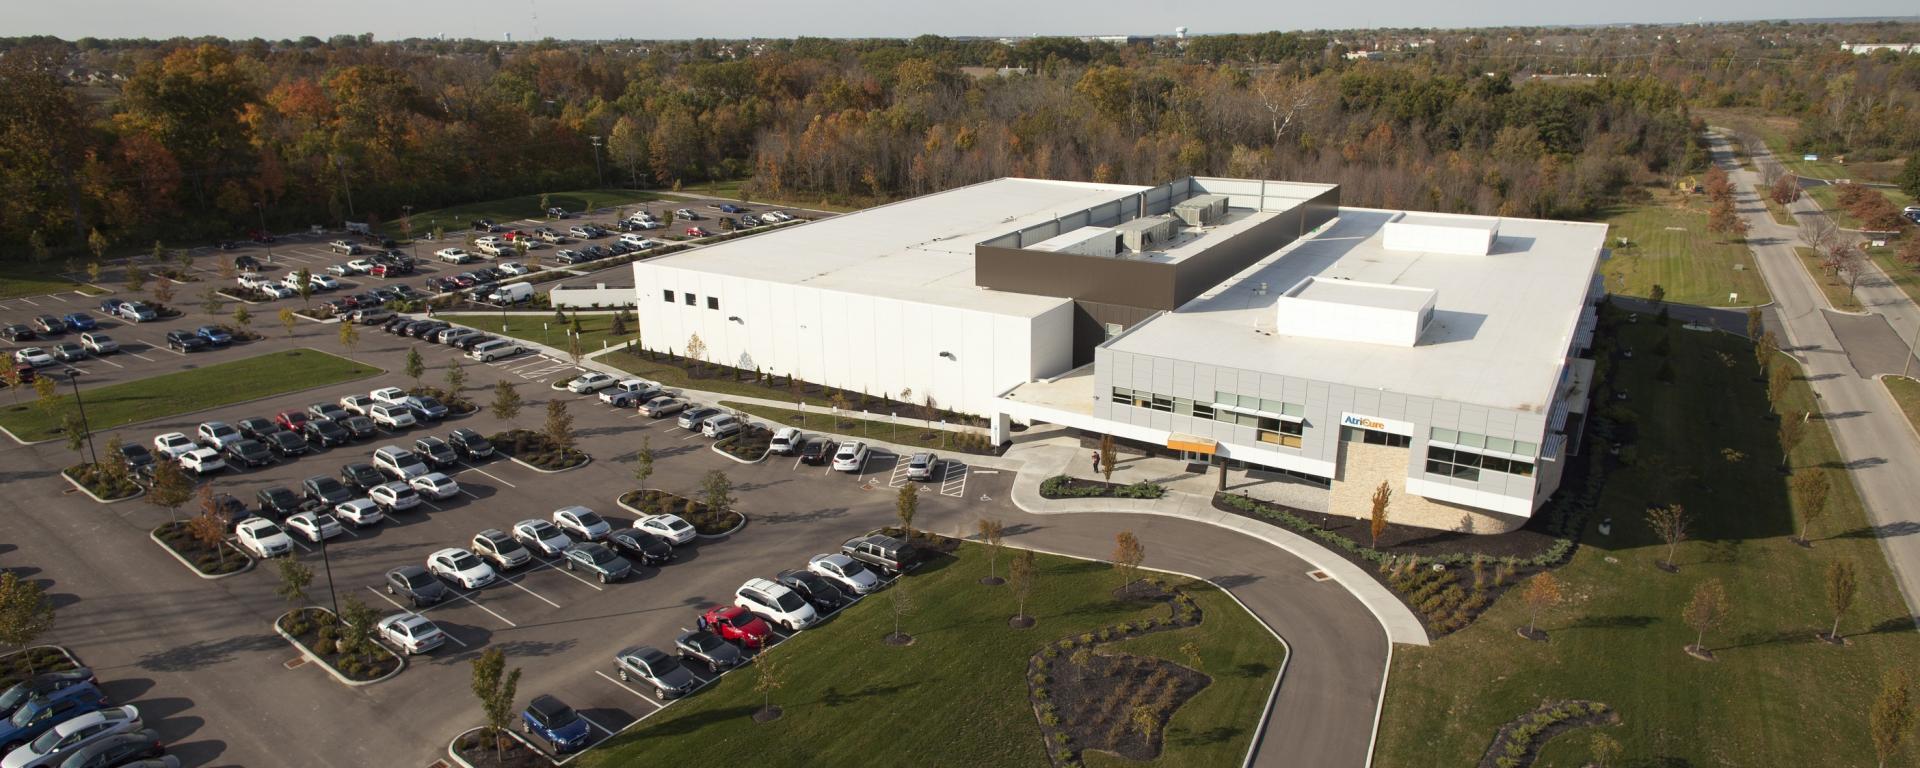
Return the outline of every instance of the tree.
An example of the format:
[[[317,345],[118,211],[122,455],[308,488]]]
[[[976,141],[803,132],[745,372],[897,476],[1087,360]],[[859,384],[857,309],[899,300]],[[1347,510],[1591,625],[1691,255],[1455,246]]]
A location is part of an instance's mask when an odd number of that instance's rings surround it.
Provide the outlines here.
[[[643,443],[641,447],[636,453],[636,464],[633,476],[636,480],[640,488],[645,489],[650,478],[655,470],[656,455],[650,444],[650,436],[643,436]]]
[[[1897,256],[1901,263],[1910,267],[1920,267],[1920,235],[1905,237]]]
[[[298,319],[294,311],[289,308],[282,308],[278,314],[278,318],[284,328],[289,339],[293,338],[295,329]]]
[[[755,692],[763,694],[763,709],[754,716],[758,720],[770,720],[778,717],[779,712],[771,703],[771,694],[784,686],[784,669],[773,654],[760,653],[754,660],[756,675],[753,688]]]
[[[1766,372],[1779,350],[1777,341],[1771,331],[1763,331],[1758,338],[1755,347],[1756,362],[1761,372]]]
[[[356,595],[350,593],[345,599],[341,611],[342,615],[338,617],[343,623],[341,635],[342,652],[363,654],[363,659],[370,662],[373,657],[374,638],[379,615]]]
[[[690,360],[704,363],[707,352],[707,345],[696,332],[690,336],[686,349],[686,357]]]
[[[523,405],[522,400],[517,391],[516,384],[503,379],[498,381],[494,388],[494,399],[490,409],[494,416],[503,421],[509,421],[517,417]]]
[[[977,521],[976,528],[981,542],[986,546],[989,557],[989,565],[990,573],[987,583],[996,584],[1001,583],[997,573],[997,557],[1002,547],[1002,541],[1004,533],[1004,523],[997,519],[982,518]]]
[[[152,472],[152,479],[145,498],[147,503],[167,509],[174,521],[178,522],[178,509],[191,499],[193,486],[192,480],[176,460],[169,458],[157,461]]]
[[[1727,174],[1722,168],[1715,166],[1707,171],[1704,182],[1709,199],[1715,201],[1731,201],[1733,193],[1733,187]]]
[[[1663,285],[1655,283],[1651,288],[1648,297],[1649,301],[1655,304],[1660,304],[1664,302],[1666,291]]]
[[[1788,173],[1774,180],[1768,193],[1773,201],[1783,206],[1789,205],[1799,199],[1801,194],[1797,176]]]
[[[1551,571],[1543,571],[1530,579],[1523,593],[1523,599],[1529,610],[1529,622],[1524,634],[1530,638],[1537,638],[1537,616],[1542,610],[1552,607],[1562,601],[1564,596],[1561,584]]]
[[[415,389],[419,387],[425,371],[425,365],[417,347],[410,347],[404,363],[403,373],[413,381]]]
[[[243,333],[247,331],[253,318],[251,313],[245,305],[238,305],[232,314],[232,318],[235,324]]]
[[[1725,198],[1714,203],[1710,209],[1708,228],[1710,232],[1728,235],[1735,239],[1743,238],[1748,230],[1746,220],[1738,215],[1731,198]]]
[[[1896,182],[1900,189],[1911,199],[1920,200],[1920,151],[1909,155],[1904,164],[1901,172],[1897,177]]]
[[[1668,547],[1665,560],[1656,563],[1669,571],[1678,570],[1674,560],[1678,544],[1687,539],[1689,519],[1683,507],[1678,504],[1649,507],[1646,511],[1646,520],[1649,527]]]
[[[1790,484],[1793,497],[1801,517],[1801,529],[1796,541],[1804,546],[1809,544],[1808,534],[1811,524],[1825,515],[1832,480],[1824,468],[1812,467],[1796,472]]]
[[[340,324],[338,336],[341,345],[351,359],[359,339],[358,324],[343,320]]]
[[[1121,574],[1121,586],[1123,590],[1133,582],[1138,569],[1145,556],[1145,547],[1131,530],[1123,530],[1116,535],[1116,545],[1112,557],[1116,570]]]
[[[201,512],[187,522],[188,534],[200,545],[215,552],[219,563],[224,567],[226,547],[225,541],[231,517],[222,509],[213,492],[211,485],[205,485],[201,491]]]
[[[504,653],[496,647],[488,649],[472,662],[473,675],[471,689],[480,703],[486,723],[486,729],[496,748],[496,762],[503,760],[506,730],[512,721],[518,682],[522,673],[519,667],[506,672]]]
[[[1915,716],[1909,679],[1903,669],[1896,667],[1883,672],[1882,688],[1870,711],[1870,730],[1880,767],[1884,768],[1889,758],[1897,754],[1909,731],[1913,729]]]
[[[1114,437],[1110,434],[1106,434],[1101,437],[1098,449],[1100,468],[1104,480],[1110,483],[1116,458],[1116,447]]]
[[[1154,707],[1146,704],[1140,704],[1134,706],[1131,712],[1131,721],[1136,730],[1141,734],[1142,738],[1150,744],[1159,727],[1159,717]]]
[[[575,440],[573,428],[573,419],[564,400],[556,398],[548,402],[545,426],[545,434],[556,448],[569,449],[573,447]]]
[[[1388,524],[1388,511],[1392,495],[1392,491],[1388,482],[1383,480],[1372,495],[1371,502],[1371,518],[1370,522],[1371,546],[1377,549],[1379,536],[1385,532]]]
[[[582,338],[578,335],[572,335],[570,334],[568,338],[568,345],[567,349],[570,360],[577,368],[585,354]]]
[[[214,288],[209,287],[203,290],[201,307],[209,318],[217,318],[224,312],[225,300]]]
[[[1842,639],[1838,632],[1838,626],[1843,616],[1850,608],[1855,597],[1857,589],[1857,576],[1851,560],[1837,560],[1830,563],[1826,571],[1825,587],[1829,605],[1834,614],[1834,619],[1827,638],[1830,642],[1839,643]]]
[[[1805,435],[1805,415],[1783,414],[1777,427],[1777,435],[1782,451],[1782,469],[1786,470],[1791,468],[1791,455]]]
[[[1710,652],[1703,646],[1705,634],[1725,621],[1730,610],[1729,600],[1723,584],[1719,579],[1709,579],[1697,585],[1688,604],[1683,611],[1683,618],[1689,627],[1696,630],[1696,642],[1687,648],[1691,653],[1706,654]]]
[[[1756,307],[1750,307],[1746,313],[1746,323],[1747,337],[1752,340],[1757,340],[1761,338],[1761,334],[1765,331],[1763,311]]]
[[[94,265],[104,260],[104,254],[112,242],[97,227],[89,230],[87,238],[87,248],[94,256]],[[90,279],[97,282],[97,275],[90,274]]]
[[[445,376],[449,396],[458,396],[463,389],[468,377],[463,364],[456,357],[446,371]]]
[[[896,515],[901,524],[905,537],[910,540],[914,532],[913,525],[914,518],[917,512],[918,496],[918,484],[913,482],[907,482],[899,489],[896,500]]]
[[[615,313],[610,320],[609,335],[616,337],[623,337],[628,333],[628,329],[624,310]]]
[[[917,607],[913,592],[908,587],[908,581],[900,578],[887,591],[889,599],[889,608],[894,621],[894,631],[886,640],[896,643],[903,643],[910,639],[910,636],[903,634],[900,629],[901,620],[906,616],[911,615]]]
[[[733,486],[729,477],[722,470],[711,470],[703,476],[701,485],[702,499],[708,512],[716,522],[727,517],[731,510],[731,506],[736,500],[731,494]]]
[[[20,371],[13,365],[0,366],[0,379],[14,395],[14,401],[18,403],[19,391],[24,382]]]
[[[287,557],[275,561],[279,582],[276,593],[292,605],[299,606],[309,600],[306,590],[311,584],[314,577],[312,570],[295,558]]]
[[[1031,619],[1025,614],[1024,605],[1031,593],[1038,575],[1037,559],[1031,550],[1022,550],[1011,560],[1009,581],[1017,601],[1017,611],[1015,619]]]
[[[129,261],[125,270],[125,286],[128,293],[140,293],[145,287],[148,277],[144,267]]]
[[[1775,411],[1781,410],[1793,380],[1793,373],[1784,366],[1775,366],[1768,373],[1766,394],[1769,401]]]
[[[295,273],[296,281],[296,292],[305,304],[310,306],[310,300],[313,293],[313,286],[311,282],[311,271],[306,267],[302,267]]]
[[[55,617],[54,606],[38,582],[21,579],[15,572],[8,570],[0,574],[0,645],[22,650],[32,646],[53,625]],[[30,675],[33,671],[31,655],[27,655]]]
[[[51,376],[39,376],[34,381],[34,387],[36,394],[36,405],[49,416],[57,419],[64,409],[66,399],[59,392],[57,382]]]

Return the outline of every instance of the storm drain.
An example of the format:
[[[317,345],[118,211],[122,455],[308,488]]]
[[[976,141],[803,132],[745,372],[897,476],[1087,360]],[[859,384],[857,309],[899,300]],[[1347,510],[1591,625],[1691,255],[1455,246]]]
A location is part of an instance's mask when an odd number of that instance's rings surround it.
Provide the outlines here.
[[[284,668],[291,670],[301,667],[307,663],[306,657],[302,656],[290,659],[283,664]]]
[[[1317,582],[1323,582],[1333,580],[1332,576],[1324,571],[1316,569],[1307,573],[1308,577]]]

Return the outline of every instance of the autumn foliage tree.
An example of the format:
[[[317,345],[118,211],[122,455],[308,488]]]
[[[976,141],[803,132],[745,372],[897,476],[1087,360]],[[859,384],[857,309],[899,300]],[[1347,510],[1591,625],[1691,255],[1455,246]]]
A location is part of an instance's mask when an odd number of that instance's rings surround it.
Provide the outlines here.
[[[1704,635],[1724,622],[1732,609],[1723,583],[1717,579],[1709,579],[1696,586],[1691,598],[1681,614],[1689,627],[1696,631],[1696,641],[1687,648],[1689,652],[1710,657],[1710,652],[1704,645]]]

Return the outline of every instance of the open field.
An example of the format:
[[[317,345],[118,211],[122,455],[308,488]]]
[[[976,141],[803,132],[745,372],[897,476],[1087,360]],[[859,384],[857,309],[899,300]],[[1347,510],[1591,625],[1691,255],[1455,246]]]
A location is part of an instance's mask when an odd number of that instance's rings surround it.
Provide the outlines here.
[[[1790,138],[1799,125],[1795,118],[1768,114],[1756,109],[1695,109],[1694,113],[1702,117],[1711,125],[1727,127],[1742,133],[1758,136],[1789,171],[1804,177],[1826,179],[1848,179],[1881,182],[1890,182],[1897,176],[1903,165],[1900,161],[1841,163],[1836,158],[1824,156],[1817,160],[1803,160],[1803,154],[1791,151]],[[1757,152],[1757,147],[1747,148]]]
[[[430,210],[413,212],[412,219],[414,234],[424,235],[436,226],[450,232],[465,231],[473,219],[489,219],[498,223],[531,218],[545,218],[545,209],[540,206],[540,194],[471,203]],[[598,189],[551,192],[547,194],[548,204],[575,213],[606,207],[662,199],[653,192],[619,189]],[[401,235],[400,220],[396,218],[382,223],[381,230],[393,236]]]
[[[1770,295],[1745,244],[1707,231],[1707,203],[1704,197],[1694,195],[1682,200],[1660,192],[1655,203],[1615,209],[1602,220],[1609,225],[1609,246],[1613,248],[1612,257],[1600,266],[1610,292],[1637,297],[1649,297],[1655,284],[1665,289],[1665,301],[1708,306],[1757,305],[1770,301]],[[1628,244],[1622,248],[1620,238],[1625,238]]]
[[[16,261],[0,262],[0,299],[28,296],[37,296],[57,292],[83,290],[84,286],[54,274],[63,267],[53,259],[45,264],[37,267],[29,263]],[[89,293],[97,293],[89,289]]]
[[[126,424],[201,410],[257,398],[372,376],[381,372],[378,368],[308,348],[297,348],[175,373],[82,390],[86,415],[94,432],[102,432]],[[41,440],[57,436],[58,420],[39,407],[28,390],[20,403],[0,407],[0,424],[23,441]]]
[[[819,627],[799,634],[773,650],[786,684],[770,698],[785,714],[765,725],[749,719],[764,701],[753,685],[757,672],[751,665],[665,711],[581,760],[586,766],[752,764],[758,766],[871,765],[1033,766],[1048,764],[1024,677],[1029,656],[1057,639],[1123,622],[1167,616],[1166,605],[1115,601],[1110,595],[1120,581],[1109,565],[1044,555],[1027,611],[1040,619],[1032,630],[1007,627],[1016,605],[1008,587],[978,584],[989,568],[983,547],[967,543],[956,559],[933,562],[890,589],[908,589],[917,608],[901,620],[900,629],[916,638],[910,647],[893,647],[880,642],[895,627],[887,590],[872,596]],[[1155,766],[1236,766],[1246,751],[1284,656],[1283,646],[1227,596],[1203,582],[1187,585],[1203,612],[1203,624],[1097,647],[1097,652],[1125,651],[1192,665],[1178,646],[1193,642],[1211,683],[1176,711],[1165,733],[1165,748]],[[1005,575],[1009,553],[1002,553],[998,572]],[[1059,669],[1068,657],[1064,652],[1053,661]]]
[[[1920,641],[1824,422],[1815,416],[1791,458],[1795,472],[1826,472],[1832,481],[1826,517],[1811,527],[1812,548],[1796,546],[1797,508],[1779,468],[1782,455],[1748,343],[1738,337],[1658,326],[1643,319],[1620,334],[1639,354],[1622,362],[1616,381],[1632,398],[1606,410],[1631,417],[1636,464],[1613,470],[1577,555],[1556,573],[1566,587],[1567,601],[1539,616],[1551,642],[1530,642],[1515,635],[1529,618],[1517,594],[1502,600],[1475,625],[1426,647],[1397,648],[1375,766],[1473,765],[1500,725],[1549,699],[1583,698],[1606,702],[1619,710],[1624,722],[1605,731],[1626,746],[1627,765],[1874,765],[1866,716],[1884,670],[1920,658]],[[1696,636],[1680,616],[1696,586],[1712,578],[1723,582],[1731,603],[1731,618],[1705,636],[1718,661],[1701,661],[1682,651]],[[1823,587],[1825,570],[1834,561],[1851,561],[1858,575],[1858,597],[1839,625],[1851,644],[1839,649],[1814,638],[1832,622]],[[1648,504],[1681,503],[1692,517],[1691,537],[1676,550],[1677,574],[1655,567],[1667,550],[1642,521]],[[1549,743],[1537,765],[1576,768],[1590,760],[1589,731],[1574,731]],[[1820,408],[1806,382],[1792,382],[1782,408],[1793,417]],[[1652,351],[1661,333],[1669,334],[1673,384],[1657,381],[1663,358]],[[1920,753],[1910,742],[1888,765],[1911,765]],[[1612,535],[1600,535],[1597,524],[1612,519]],[[1774,364],[1794,365],[1781,354]]]
[[[1916,430],[1920,430],[1920,380],[1898,376],[1889,375],[1882,378],[1881,380],[1910,423]]]

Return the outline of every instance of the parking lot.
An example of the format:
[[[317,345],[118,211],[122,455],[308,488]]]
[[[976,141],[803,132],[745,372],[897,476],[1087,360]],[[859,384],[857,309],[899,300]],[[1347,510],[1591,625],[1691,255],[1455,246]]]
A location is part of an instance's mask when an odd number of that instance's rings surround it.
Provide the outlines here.
[[[401,610],[380,587],[389,568],[422,563],[436,549],[467,546],[474,534],[578,503],[594,509],[620,529],[635,519],[614,501],[633,486],[633,456],[647,435],[659,460],[650,485],[694,496],[701,476],[714,468],[728,473],[748,525],[728,538],[690,542],[667,565],[640,568],[626,581],[603,585],[545,559],[514,570],[503,580],[423,610],[451,639],[391,680],[358,689],[342,686],[299,657],[270,627],[287,607],[270,564],[221,581],[201,581],[145,537],[169,516],[137,500],[103,507],[69,491],[54,473],[75,459],[62,445],[6,446],[5,479],[28,491],[0,497],[0,537],[19,549],[0,552],[0,562],[48,580],[62,611],[54,639],[72,648],[136,705],[158,697],[155,726],[189,765],[286,765],[286,753],[312,756],[303,765],[429,765],[442,754],[446,740],[480,720],[470,691],[469,660],[494,647],[524,671],[520,700],[551,692],[578,709],[604,734],[666,706],[648,689],[618,680],[612,656],[633,644],[668,648],[706,607],[729,603],[744,580],[804,566],[809,555],[836,550],[841,541],[893,521],[893,489],[905,482],[904,460],[875,450],[858,473],[837,472],[779,456],[747,466],[719,454],[699,434],[550,387],[579,373],[566,361],[531,353],[481,366],[467,361],[467,394],[484,405],[496,379],[518,382],[527,405],[514,426],[538,428],[548,398],[567,398],[590,465],[549,475],[498,457],[449,469],[462,491],[363,530],[349,530],[322,547],[301,541],[295,555],[317,574],[308,596],[323,607],[352,594],[383,613]],[[418,347],[430,370],[423,381],[438,384],[457,350],[365,329],[355,357],[391,371],[380,377],[145,423],[116,432],[130,444],[213,420],[232,422],[409,382],[399,373],[408,348]],[[375,448],[468,427],[487,435],[506,427],[485,411],[207,479],[216,490],[250,502],[261,489],[339,473],[342,464],[366,461]],[[83,387],[268,352],[290,344],[277,324],[258,342],[184,356],[155,345],[166,331],[203,322],[189,317],[106,329],[128,349],[119,358],[84,362]],[[954,460],[923,488],[919,524],[964,529],[978,515],[1002,515],[1010,475],[976,473]],[[291,342],[337,353],[336,325],[301,321]],[[0,322],[22,321],[43,311],[18,300],[0,311]],[[284,724],[319,721],[325,727],[289,728]],[[95,436],[102,446],[116,431]]]

